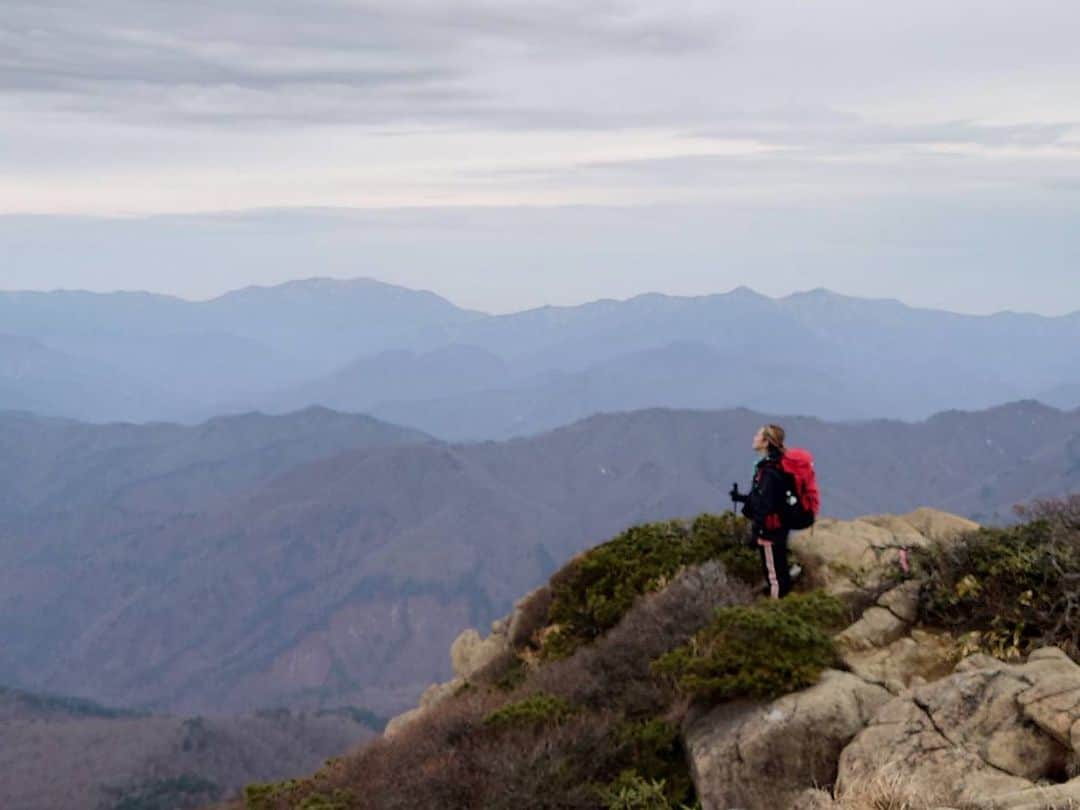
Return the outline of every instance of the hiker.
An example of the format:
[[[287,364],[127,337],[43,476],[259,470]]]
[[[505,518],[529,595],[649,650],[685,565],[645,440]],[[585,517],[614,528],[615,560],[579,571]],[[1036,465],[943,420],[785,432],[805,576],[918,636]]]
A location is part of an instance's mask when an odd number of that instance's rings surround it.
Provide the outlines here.
[[[780,426],[769,424],[759,429],[753,439],[752,448],[762,456],[755,468],[751,489],[748,494],[739,493],[737,483],[730,492],[733,502],[743,504],[742,513],[752,521],[753,538],[759,550],[770,598],[777,599],[786,596],[791,590],[792,580],[788,562],[788,529],[783,520],[785,501],[789,484],[781,465],[785,450],[785,431]]]

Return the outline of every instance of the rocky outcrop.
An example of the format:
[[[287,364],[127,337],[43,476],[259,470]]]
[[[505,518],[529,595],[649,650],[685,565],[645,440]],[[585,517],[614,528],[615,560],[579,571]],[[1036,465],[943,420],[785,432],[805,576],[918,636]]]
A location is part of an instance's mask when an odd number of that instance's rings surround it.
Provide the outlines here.
[[[544,584],[516,602],[513,610],[506,622],[508,642],[515,649],[520,649],[531,641],[535,633],[545,626],[553,596],[549,584]]]
[[[768,703],[737,702],[721,705],[704,714],[688,718],[684,733],[693,778],[704,810],[726,810],[731,807],[762,806],[771,799],[782,803],[775,806],[788,806],[795,796],[809,788],[834,782],[840,750],[865,726],[877,709],[892,697],[884,688],[870,684],[851,674],[830,670],[811,688]]]
[[[874,516],[846,522],[824,520],[792,541],[809,583],[861,605],[873,599],[857,621],[835,637],[837,650],[848,672],[828,671],[815,687],[766,704],[732,703],[692,714],[683,732],[695,783],[705,809],[784,807],[812,810],[856,807],[867,791],[936,798],[940,806],[1016,810],[1047,810],[1080,802],[1080,779],[1068,780],[1080,763],[1080,668],[1059,649],[1036,650],[1025,663],[1007,663],[979,654],[956,663],[956,641],[947,634],[917,626],[920,583],[912,580],[887,590],[887,582],[908,571],[907,551],[951,539],[978,526],[961,518],[925,509],[902,516]]]
[[[1050,807],[1043,802],[1046,795],[1080,795],[1080,782],[1064,782],[1077,755],[1073,730],[1080,729],[1080,668],[1058,649],[1048,648],[1034,652],[1025,664],[1008,664],[984,655],[971,656],[959,664],[954,675],[918,687],[888,703],[843,751],[839,763],[837,789],[843,792],[845,784],[887,771],[916,789],[947,790],[949,801],[989,808]]]
[[[505,654],[509,649],[509,644],[505,629],[507,623],[503,620],[494,623],[492,633],[486,638],[482,638],[477,630],[470,628],[460,634],[451,646],[450,655],[453,672],[459,679],[468,680]]]
[[[446,682],[429,686],[420,697],[418,706],[391,719],[384,730],[384,737],[392,738],[428,711],[459,692],[481,673],[511,652],[508,632],[514,615],[492,622],[492,633],[485,638],[473,627],[461,632],[451,645],[450,656],[454,678]]]
[[[810,581],[865,608],[858,619],[834,638],[845,671],[827,670],[813,687],[772,701],[738,701],[690,710],[682,728],[695,788],[705,810],[784,807],[802,810],[849,810],[862,805],[851,798],[871,790],[900,790],[905,796],[934,796],[943,810],[962,807],[968,810],[1048,810],[1080,799],[1080,779],[1070,780],[1080,762],[1080,667],[1055,647],[1035,651],[1025,663],[1006,663],[981,654],[956,662],[957,643],[949,635],[918,626],[919,581],[887,587],[906,563],[905,552],[976,528],[971,522],[929,509],[907,515],[871,517],[849,522],[823,521],[812,535],[805,532],[794,545]],[[529,641],[547,613],[551,594],[543,587],[519,601],[510,615],[494,623],[487,638],[471,628],[458,636],[450,650],[455,679],[428,688],[416,709],[392,720],[385,733],[390,737],[469,684],[491,683],[492,673]]]
[[[890,574],[905,570],[907,551],[940,541],[944,542],[964,532],[977,529],[978,525],[966,519],[933,509],[923,508],[902,516],[887,515],[869,516],[847,521],[821,518],[811,530],[792,535],[791,547],[803,566],[804,574],[813,586],[823,588],[836,595],[849,597],[880,588]]]

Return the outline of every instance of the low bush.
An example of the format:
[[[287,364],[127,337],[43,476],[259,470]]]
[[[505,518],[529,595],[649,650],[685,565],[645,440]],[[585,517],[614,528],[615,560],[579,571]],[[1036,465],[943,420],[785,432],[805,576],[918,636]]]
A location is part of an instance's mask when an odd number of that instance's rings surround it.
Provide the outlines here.
[[[286,803],[292,807],[294,803],[290,800],[301,797],[310,786],[308,780],[288,780],[280,782],[257,784],[251,784],[245,787],[244,794],[244,804],[245,810],[271,810],[279,807]]]
[[[722,515],[702,515],[691,523],[673,521],[636,526],[577,558],[551,579],[552,600],[548,618],[554,629],[543,641],[543,655],[548,660],[569,656],[578,646],[592,641],[617,624],[637,598],[667,585],[683,568],[719,559],[732,575],[754,581],[761,576],[756,552],[746,546],[747,526],[745,521],[729,512]]]
[[[354,794],[346,790],[337,790],[329,795],[318,793],[307,796],[296,806],[296,810],[351,810],[355,805],[355,799]]]
[[[623,761],[632,764],[635,773],[646,774],[652,784],[660,784],[662,793],[669,802],[688,801],[693,795],[693,785],[687,766],[687,759],[678,728],[674,723],[658,718],[652,718],[635,721],[626,721],[614,728],[612,735],[612,745]]]
[[[656,672],[669,678],[683,691],[692,697],[718,701],[739,697],[772,698],[808,687],[814,683],[824,668],[834,665],[837,659],[831,636],[844,624],[846,609],[842,602],[821,592],[791,595],[782,600],[762,600],[750,605],[718,608],[711,623],[683,646],[659,658],[653,666]]]
[[[509,692],[522,685],[526,680],[528,673],[528,666],[521,658],[513,653],[503,657],[497,661],[497,667],[491,665],[477,675],[487,676],[488,682],[495,688],[502,691]],[[481,684],[486,682],[480,679]]]
[[[149,780],[118,791],[109,791],[112,795],[108,801],[111,810],[182,810],[205,806],[208,802],[218,799],[224,791],[218,784],[194,774],[185,774],[177,777]]]
[[[497,728],[506,727],[539,726],[558,723],[574,714],[574,707],[565,699],[541,693],[505,705],[489,713],[484,719],[484,725]]]
[[[1038,646],[1053,645],[1061,647],[1074,658],[1080,658],[1080,494],[1062,501],[1041,501],[1020,511],[1027,522],[1007,528],[984,528],[916,553],[916,572],[926,580],[920,595],[920,621],[966,635],[967,646],[1004,658],[1018,658]]]
[[[683,644],[708,623],[718,607],[749,603],[753,597],[752,589],[730,577],[720,563],[712,561],[684,570],[664,589],[638,599],[616,627],[592,644],[580,646],[571,657],[548,662],[531,673],[530,680],[534,688],[564,697],[576,705],[593,710],[613,709],[630,718],[660,716],[676,697],[668,682],[655,676],[650,665],[654,659]]]
[[[664,780],[651,780],[643,777],[634,770],[628,770],[621,773],[613,783],[600,789],[599,794],[605,810],[699,810],[700,805],[695,804],[693,809],[682,803],[673,804],[669,797]]]
[[[618,589],[613,579],[596,576],[590,587],[575,579],[578,560],[554,578],[553,594],[560,582],[578,597],[622,602],[610,613],[598,611],[610,625],[589,644],[575,642],[567,656],[538,662],[536,647],[529,641],[489,666],[470,688],[433,707],[389,739],[382,738],[341,759],[298,787],[295,783],[248,791],[261,810],[295,810],[304,800],[325,801],[350,790],[349,810],[413,810],[418,807],[438,807],[447,810],[604,810],[608,807],[681,810],[696,799],[678,729],[687,703],[668,680],[654,675],[650,661],[687,641],[710,621],[716,607],[748,603],[754,590],[729,574],[732,567],[713,558],[735,554],[742,522],[728,518],[703,517],[692,524],[661,524],[633,534],[634,541],[606,559],[621,558],[624,572],[637,583],[627,591]],[[540,591],[529,600],[543,605],[547,596]]]
[[[665,793],[663,781],[648,780],[640,776],[635,770],[624,771],[612,784],[599,789],[599,794],[605,810],[670,810],[671,805]]]

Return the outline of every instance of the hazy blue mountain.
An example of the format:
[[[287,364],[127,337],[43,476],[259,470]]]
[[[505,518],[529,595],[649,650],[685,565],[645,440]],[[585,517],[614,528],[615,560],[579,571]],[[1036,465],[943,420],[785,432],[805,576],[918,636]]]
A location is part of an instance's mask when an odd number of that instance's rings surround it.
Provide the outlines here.
[[[55,386],[19,405],[12,393],[2,405],[97,421],[169,419],[202,413],[215,404],[275,389],[334,370],[361,355],[395,347],[402,336],[433,325],[464,322],[482,315],[459,309],[438,296],[365,279],[346,281],[313,279],[269,287],[251,287],[200,303],[147,293],[29,292],[0,292],[0,323],[8,334],[34,339],[42,348],[56,350],[75,361],[67,376],[79,379],[85,398]],[[117,385],[101,376],[100,365],[113,370],[115,375],[167,396],[134,398],[107,391]],[[50,378],[53,366],[42,356],[25,373]]]
[[[261,343],[222,332],[199,332],[141,336],[98,334],[91,337],[80,335],[60,335],[45,339],[49,346],[91,366],[104,357],[110,365],[123,369],[126,374],[154,387],[169,397],[164,405],[159,405],[153,415],[156,419],[184,419],[204,402],[242,396],[274,384],[285,385],[306,371],[297,363],[287,361],[278,353]],[[110,415],[111,419],[145,420],[118,410]],[[69,404],[62,413],[71,416],[78,415],[78,410]]]
[[[765,328],[766,319],[777,310],[775,301],[743,287],[727,294],[684,298],[649,293],[623,301],[603,300],[572,307],[545,307],[471,322],[429,329],[413,338],[414,345],[432,347],[451,342],[482,347],[506,357],[528,373],[552,370],[580,371],[618,356],[678,342],[704,343],[734,355],[749,350],[759,357],[788,344],[791,336],[802,338],[792,346],[797,356],[804,356],[811,347],[804,345],[814,337],[810,330],[794,324],[782,332]]]
[[[59,336],[76,336],[91,337],[99,334],[125,336],[133,338],[201,331],[205,325],[191,323],[191,313],[197,305],[172,296],[138,292],[94,293],[83,291],[58,290],[49,292],[0,291],[0,321],[7,332],[47,339]]]
[[[502,439],[538,433],[599,413],[626,411],[655,407],[706,409],[744,407],[779,412],[798,404],[806,413],[828,413],[840,419],[861,416],[869,398],[853,388],[851,381],[845,377],[775,360],[747,364],[744,355],[728,353],[698,342],[685,342],[620,355],[580,372],[549,372],[503,387],[412,401],[404,399],[376,402],[368,411],[386,421],[412,426],[448,440]]]
[[[976,317],[908,307],[896,301],[855,299],[820,290],[772,299],[742,288],[720,295],[681,298],[650,293],[624,301],[605,300],[574,307],[546,307],[498,317],[465,311],[434,295],[369,280],[340,281],[313,279],[269,287],[247,288],[202,303],[136,293],[0,293],[0,321],[6,330],[80,362],[59,376],[78,385],[39,386],[47,393],[34,395],[0,379],[0,392],[9,406],[97,420],[204,419],[213,414],[257,409],[278,412],[313,404],[374,413],[453,439],[527,434],[606,410],[653,406],[718,408],[739,405],[832,418],[923,418],[944,408],[983,408],[1006,401],[1047,395],[1063,405],[1080,366],[1080,314],[1054,318],[1009,313]],[[56,372],[31,370],[40,377],[54,379]],[[121,384],[100,371],[110,368]]]
[[[826,418],[921,418],[947,408],[979,408],[1038,395],[1063,380],[1071,380],[1080,364],[1080,315],[1057,318],[1011,314],[980,317],[911,308],[895,301],[855,299],[820,290],[773,300],[743,288],[724,295],[684,298],[648,294],[622,302],[601,301],[577,307],[549,307],[427,330],[409,341],[420,353],[436,351],[440,345],[468,346],[505,358],[506,372],[497,382],[484,386],[484,377],[473,374],[426,396],[418,385],[408,397],[373,383],[364,396],[357,385],[349,398],[330,399],[333,384],[325,379],[292,388],[290,406],[310,401],[342,407],[355,403],[390,421],[412,425],[450,440],[526,435],[599,412],[653,406],[721,408],[740,405],[780,412],[813,414]]]
[[[459,308],[433,293],[413,290],[368,279],[347,280],[311,279],[267,287],[252,287],[229,293],[196,306],[215,327],[238,336],[266,344],[279,353],[301,361],[313,372],[333,369],[363,355],[400,346],[406,335],[431,326],[464,323],[488,316]]]
[[[910,409],[918,404],[936,411],[948,407],[979,407],[1016,396],[1034,396],[1052,384],[1071,381],[1080,365],[1080,313],[1054,318],[1008,312],[987,316],[972,316],[908,307],[896,301],[858,299],[820,290],[779,299],[776,304],[831,345],[830,355],[839,361],[839,368],[859,371],[864,379],[896,379],[907,383],[921,380],[926,391],[918,398],[908,391],[902,400]]]
[[[100,427],[82,426],[69,447],[62,434],[47,433],[74,489],[119,467],[127,478],[65,508],[62,487],[36,500],[25,492],[0,526],[0,680],[120,705],[193,712],[241,711],[272,703],[311,707],[352,703],[387,714],[410,705],[425,685],[446,675],[445,648],[462,626],[482,626],[549,573],[556,562],[632,523],[724,509],[732,481],[748,482],[754,458],[748,443],[757,426],[774,417],[744,409],[718,412],[653,409],[593,417],[533,438],[455,446],[432,442],[364,447],[309,460],[282,458],[275,476],[206,487],[199,463],[190,475],[162,475],[162,466],[107,463],[97,452],[117,439]],[[793,445],[810,447],[817,457],[826,514],[841,517],[935,506],[985,521],[1009,521],[1013,504],[1080,489],[1080,411],[1066,412],[1024,401],[981,412],[947,411],[919,424],[885,420],[844,424],[802,417],[782,418]],[[13,442],[0,434],[2,481],[12,482],[40,451],[33,441]],[[228,434],[238,428],[226,420],[197,429]],[[240,452],[234,465],[246,470],[251,453]],[[323,411],[302,418],[331,420]]]
[[[67,415],[76,412],[87,419],[105,421],[121,414],[131,419],[151,419],[158,415],[179,413],[186,403],[182,396],[174,396],[141,379],[101,361],[81,358],[50,348],[35,338],[0,334],[0,410],[26,410],[48,415]]]
[[[386,401],[422,402],[434,398],[484,391],[504,383],[513,377],[508,364],[500,357],[488,351],[472,347],[449,346],[424,353],[417,353],[404,350],[393,350],[359,358],[335,372],[311,382],[294,386],[258,401],[259,407],[271,412],[285,412],[304,407],[313,402],[334,409],[348,411],[369,411]]]

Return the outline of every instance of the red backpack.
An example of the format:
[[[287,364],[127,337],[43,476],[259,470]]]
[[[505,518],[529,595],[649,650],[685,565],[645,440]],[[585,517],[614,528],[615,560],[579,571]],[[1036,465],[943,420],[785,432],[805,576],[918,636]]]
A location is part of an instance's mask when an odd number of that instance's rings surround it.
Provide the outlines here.
[[[786,494],[783,521],[785,528],[794,529],[806,529],[813,525],[820,507],[820,495],[816,479],[813,456],[808,450],[793,448],[786,451],[781,458],[780,468],[792,478],[792,487]]]

